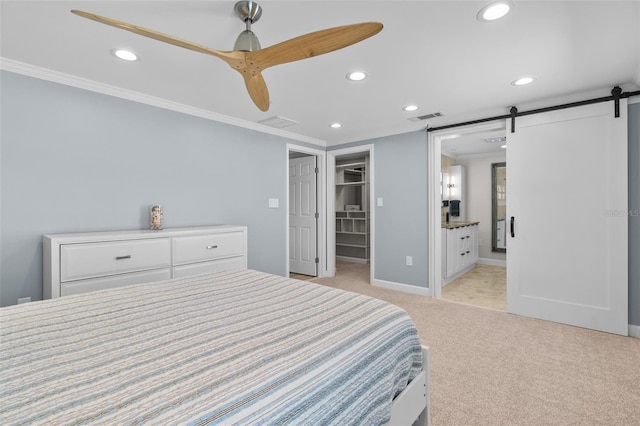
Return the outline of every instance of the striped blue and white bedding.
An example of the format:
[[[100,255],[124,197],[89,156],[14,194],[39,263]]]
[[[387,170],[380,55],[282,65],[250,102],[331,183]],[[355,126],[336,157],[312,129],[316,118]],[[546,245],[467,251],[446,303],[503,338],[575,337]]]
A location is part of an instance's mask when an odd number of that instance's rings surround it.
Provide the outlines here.
[[[377,425],[389,421],[392,398],[419,372],[422,360],[419,340],[413,323],[403,310],[383,301],[314,284],[249,270],[234,270],[187,278],[124,287],[0,309],[1,340],[0,399],[0,424],[223,424]]]

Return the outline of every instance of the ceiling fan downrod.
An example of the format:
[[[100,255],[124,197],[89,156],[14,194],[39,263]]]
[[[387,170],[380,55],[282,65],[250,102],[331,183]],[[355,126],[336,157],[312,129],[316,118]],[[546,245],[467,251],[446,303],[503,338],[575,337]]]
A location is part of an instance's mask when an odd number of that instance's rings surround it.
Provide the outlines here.
[[[234,9],[239,18],[246,24],[246,29],[240,33],[236,40],[234,47],[234,50],[247,52],[251,51],[260,50],[261,48],[258,38],[251,30],[251,24],[257,22],[261,16],[262,12],[262,8],[255,2],[251,1],[240,1],[235,4]]]

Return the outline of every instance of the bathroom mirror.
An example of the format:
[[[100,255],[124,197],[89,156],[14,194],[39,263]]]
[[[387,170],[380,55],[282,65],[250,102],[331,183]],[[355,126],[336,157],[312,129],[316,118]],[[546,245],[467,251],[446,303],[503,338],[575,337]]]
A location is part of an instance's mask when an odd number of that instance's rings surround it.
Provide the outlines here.
[[[492,251],[506,253],[506,238],[507,234],[506,207],[506,162],[492,163],[492,172],[491,174],[492,178]]]

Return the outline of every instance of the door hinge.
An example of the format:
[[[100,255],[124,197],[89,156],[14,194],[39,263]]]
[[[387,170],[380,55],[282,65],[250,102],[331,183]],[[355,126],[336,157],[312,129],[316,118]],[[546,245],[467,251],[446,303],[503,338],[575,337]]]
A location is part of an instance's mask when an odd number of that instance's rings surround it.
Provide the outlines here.
[[[315,219],[318,219],[319,217],[319,213],[317,212],[315,212]]]
[[[315,169],[315,173],[318,174],[319,173],[319,169],[317,166]]]
[[[317,256],[315,259],[315,263],[318,264],[319,263],[319,259]]]

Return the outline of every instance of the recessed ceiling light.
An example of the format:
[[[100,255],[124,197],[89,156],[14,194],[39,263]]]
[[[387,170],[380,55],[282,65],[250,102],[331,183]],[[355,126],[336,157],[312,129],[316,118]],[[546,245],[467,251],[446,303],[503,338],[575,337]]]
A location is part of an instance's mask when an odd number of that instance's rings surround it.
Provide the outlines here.
[[[527,85],[533,82],[534,80],[534,78],[530,76],[525,76],[511,82],[512,85],[516,86],[520,86]]]
[[[346,76],[346,78],[352,81],[359,81],[364,80],[367,76],[368,75],[364,72],[360,71],[355,71],[348,73]]]
[[[331,124],[330,127],[335,129],[340,128],[343,126],[340,123],[336,122],[335,122]]]
[[[118,58],[127,61],[137,61],[139,58],[135,53],[128,50],[122,49],[114,49],[110,52]]]
[[[402,110],[407,111],[415,111],[419,109],[420,108],[416,105],[408,105],[402,108],[404,109]]]
[[[506,149],[507,147],[507,145],[502,145],[501,147],[502,149]]]
[[[506,1],[499,1],[488,4],[478,11],[477,18],[480,22],[491,22],[499,19],[503,17],[510,11],[511,7],[510,2]]]

